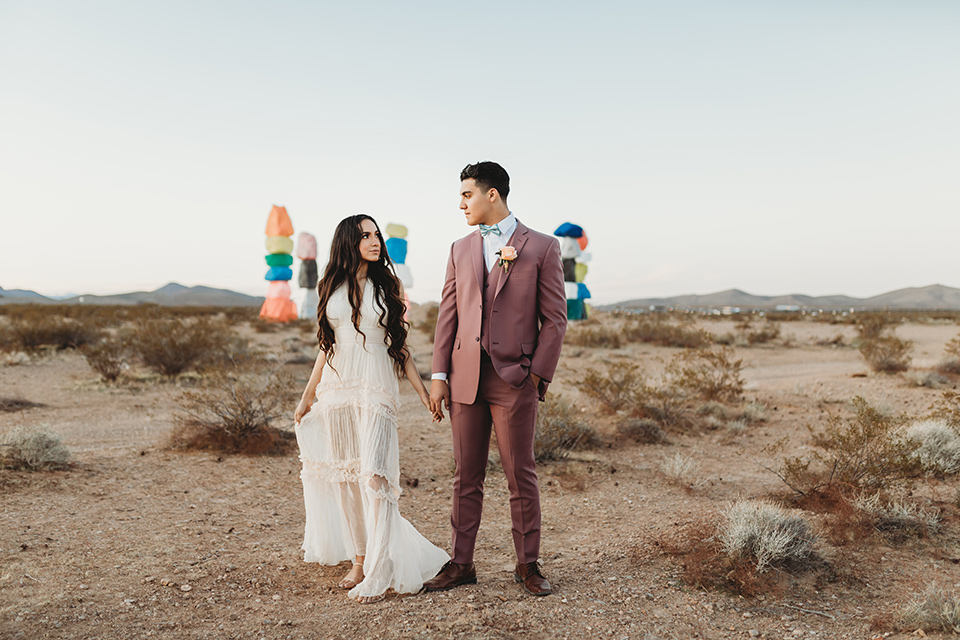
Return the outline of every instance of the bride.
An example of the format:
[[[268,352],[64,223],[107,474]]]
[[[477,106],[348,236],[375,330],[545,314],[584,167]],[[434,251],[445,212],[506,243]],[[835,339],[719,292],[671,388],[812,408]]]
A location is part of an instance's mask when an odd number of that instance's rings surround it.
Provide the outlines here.
[[[295,413],[296,434],[301,454],[306,523],[303,546],[305,561],[331,565],[350,558],[354,564],[338,585],[349,590],[348,596],[364,604],[382,600],[388,588],[403,593],[419,592],[424,580],[433,577],[450,557],[423,537],[399,512],[399,458],[397,426],[399,399],[398,378],[404,374],[427,408],[430,399],[406,345],[407,332],[403,294],[376,222],[363,213],[342,220],[335,231],[328,264],[318,287],[319,355]]]

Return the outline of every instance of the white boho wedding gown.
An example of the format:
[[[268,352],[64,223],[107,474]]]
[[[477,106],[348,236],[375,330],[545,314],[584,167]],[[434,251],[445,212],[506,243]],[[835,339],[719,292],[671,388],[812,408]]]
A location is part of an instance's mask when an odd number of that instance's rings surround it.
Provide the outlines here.
[[[353,327],[346,285],[332,293],[326,311],[336,337],[334,356],[325,365],[312,407],[295,428],[301,455],[306,522],[303,546],[305,561],[331,565],[365,555],[363,580],[347,594],[353,598],[378,595],[390,588],[401,593],[419,592],[425,579],[433,578],[450,556],[427,540],[399,513],[398,500],[400,495],[397,414],[399,403],[398,379],[384,341],[385,331],[378,323],[379,311],[374,309],[373,285],[366,281],[359,325],[367,340]]]

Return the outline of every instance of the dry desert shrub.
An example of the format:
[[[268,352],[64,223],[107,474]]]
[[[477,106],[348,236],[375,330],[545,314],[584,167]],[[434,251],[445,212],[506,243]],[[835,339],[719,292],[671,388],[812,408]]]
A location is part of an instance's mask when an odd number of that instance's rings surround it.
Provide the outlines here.
[[[667,428],[689,425],[693,403],[698,400],[712,402],[722,407],[720,400],[737,400],[742,393],[744,383],[741,374],[741,360],[732,361],[729,350],[694,349],[681,351],[668,363],[661,378],[651,381],[636,363],[621,361],[608,363],[605,370],[589,369],[576,385],[581,392],[598,403],[602,410],[609,414],[628,409],[635,417],[650,419]]]
[[[2,337],[5,351],[21,351],[29,353],[36,353],[44,347],[51,347],[61,351],[70,348],[79,348],[99,338],[101,334],[101,327],[90,321],[85,321],[52,315],[38,315],[30,317],[20,317],[10,319],[4,329]]]
[[[944,351],[944,358],[937,368],[939,372],[949,375],[960,375],[960,334],[946,344]]]
[[[699,462],[692,457],[679,452],[674,455],[663,459],[659,465],[659,469],[670,482],[679,486],[683,486],[694,488],[702,484],[702,479],[700,473],[701,468]]]
[[[624,335],[620,329],[605,325],[587,325],[579,324],[568,328],[564,336],[564,344],[583,347],[616,349],[622,347],[624,343]]]
[[[56,470],[69,467],[70,451],[63,445],[60,435],[50,429],[45,425],[35,428],[17,427],[0,438],[0,466],[9,469],[33,471]]]
[[[425,307],[424,319],[421,322],[417,324],[417,329],[425,333],[430,336],[432,341],[435,336],[439,309],[439,305],[435,304],[431,304]]]
[[[859,341],[859,350],[870,367],[875,371],[885,373],[894,373],[907,370],[911,360],[912,342],[897,337],[894,332],[899,321],[886,314],[871,314],[862,317],[858,325]]]
[[[754,323],[753,318],[746,314],[735,326],[737,334],[734,339],[737,344],[750,345],[767,344],[776,340],[781,336],[781,327],[779,323],[768,319],[765,319],[758,323]]]
[[[109,383],[116,382],[123,370],[127,369],[128,349],[125,343],[116,337],[104,337],[96,342],[84,346],[80,351],[90,367],[101,376],[103,380]]]
[[[859,396],[852,400],[856,415],[845,422],[837,416],[831,416],[823,430],[817,431],[808,425],[814,450],[805,456],[785,457],[779,469],[766,468],[778,476],[787,486],[800,495],[809,497],[813,494],[833,496],[848,494],[856,496],[865,491],[887,490],[905,483],[920,472],[920,465],[915,455],[918,443],[902,437],[903,417],[891,417],[870,406]],[[767,451],[776,451],[786,445],[784,440]]]
[[[894,373],[907,370],[911,360],[912,342],[898,338],[893,334],[861,341],[859,350],[870,367],[875,371],[885,373]]]
[[[749,424],[761,423],[766,421],[767,411],[767,406],[760,402],[751,402],[742,410],[737,419]]]
[[[723,552],[718,536],[718,523],[710,517],[702,517],[680,527],[665,531],[658,535],[655,542],[663,553],[679,557],[685,582],[693,587],[725,589],[737,595],[752,596],[762,593],[769,594],[779,591],[774,572],[759,573],[752,561],[738,557],[731,558]]]
[[[791,513],[779,506],[769,502],[739,500],[728,507],[724,512],[724,519],[719,529],[718,535],[724,552],[730,557],[748,559],[754,563],[757,571],[762,573],[771,566],[793,563],[802,563],[813,555],[816,537],[807,521],[802,517]]]
[[[925,472],[937,475],[952,475],[960,472],[960,434],[956,429],[942,420],[929,419],[916,422],[905,430],[905,437],[917,444],[913,454],[919,462]]]
[[[665,376],[669,384],[683,390],[687,395],[709,401],[737,401],[742,395],[745,382],[742,376],[742,360],[733,360],[733,351],[725,346],[718,349],[697,349],[685,350],[672,359],[666,369]]]
[[[623,338],[630,342],[641,342],[665,346],[689,348],[701,348],[713,342],[713,336],[708,332],[695,326],[695,320],[689,316],[673,316],[656,313],[648,314],[634,314],[627,317],[622,330]]]
[[[943,375],[934,371],[907,371],[903,373],[903,378],[911,385],[915,387],[937,389],[950,384],[950,380]]]
[[[208,449],[241,454],[280,454],[288,449],[293,439],[292,433],[274,428],[274,423],[291,413],[296,399],[295,385],[288,376],[272,372],[263,377],[234,369],[232,375],[221,375],[215,383],[197,390],[184,392],[178,400],[180,413],[175,416],[177,424],[171,439],[171,447],[177,449]]]
[[[632,416],[620,421],[617,425],[617,432],[639,443],[648,444],[653,444],[666,443],[668,440],[665,433],[657,422],[649,419]]]
[[[902,615],[903,627],[908,630],[943,631],[950,633],[960,633],[960,596],[956,592],[948,591],[939,585],[930,585],[925,591],[914,595],[904,609]]]
[[[0,397],[0,412],[14,412],[23,411],[32,408],[44,406],[43,404],[33,402],[19,396],[13,397]]]
[[[572,404],[560,395],[551,395],[538,409],[534,446],[535,459],[539,462],[565,458],[571,450],[589,448],[599,444],[599,439],[591,426],[581,415]]]
[[[948,424],[960,428],[960,394],[952,391],[946,391],[932,408],[931,417],[945,421]]]
[[[880,531],[901,533],[910,532],[917,532],[925,535],[936,533],[940,528],[942,517],[940,510],[935,508],[929,509],[916,503],[907,501],[903,499],[883,500],[880,491],[872,494],[864,494],[858,497],[853,501],[853,505],[872,527]]]
[[[602,410],[611,413],[635,405],[640,389],[645,386],[644,375],[638,365],[623,361],[615,361],[607,364],[605,372],[592,368],[588,369],[580,380],[575,383],[579,390],[592,399],[598,402]]]
[[[225,322],[199,317],[195,318],[168,318],[148,320],[125,330],[121,337],[128,345],[131,351],[147,367],[165,376],[173,377],[189,369],[198,370],[248,358],[247,342],[238,336],[231,326]]]

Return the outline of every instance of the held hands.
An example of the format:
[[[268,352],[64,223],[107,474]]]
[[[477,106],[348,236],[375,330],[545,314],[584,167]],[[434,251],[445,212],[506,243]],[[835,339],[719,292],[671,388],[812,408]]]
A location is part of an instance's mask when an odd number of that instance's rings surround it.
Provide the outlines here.
[[[438,422],[442,421],[443,416],[441,412],[439,415],[431,407],[431,398],[424,387],[419,393],[420,400],[424,407],[431,411],[432,414],[433,422]]]
[[[448,383],[443,380],[435,379],[431,381],[431,389],[429,397],[429,408],[434,416],[434,420],[438,422],[443,420],[444,415],[443,410],[444,403],[448,411],[450,408],[450,392]]]

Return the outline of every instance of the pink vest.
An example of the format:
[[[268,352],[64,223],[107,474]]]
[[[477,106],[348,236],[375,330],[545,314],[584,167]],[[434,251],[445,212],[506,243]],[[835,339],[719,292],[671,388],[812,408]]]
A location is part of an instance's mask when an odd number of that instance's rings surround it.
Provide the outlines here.
[[[490,330],[491,324],[494,320],[493,316],[494,302],[497,290],[502,272],[502,268],[495,264],[492,271],[485,273],[484,279],[483,302],[483,308],[481,322],[481,346],[488,354],[492,353],[491,346]]]

